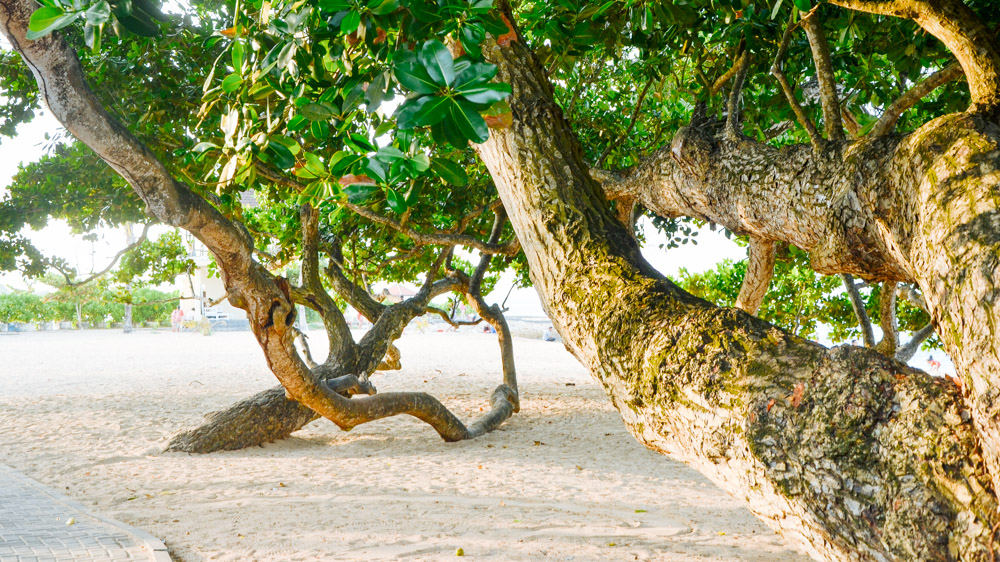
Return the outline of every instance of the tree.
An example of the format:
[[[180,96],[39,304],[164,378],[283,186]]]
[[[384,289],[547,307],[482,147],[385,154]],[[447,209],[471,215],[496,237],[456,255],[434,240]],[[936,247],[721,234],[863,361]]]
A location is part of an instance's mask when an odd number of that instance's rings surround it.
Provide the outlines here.
[[[763,519],[823,559],[985,559],[992,556],[1000,456],[996,395],[1000,370],[994,326],[996,313],[997,159],[1000,49],[988,27],[998,20],[994,5],[946,0],[836,0],[813,9],[803,0],[763,10],[705,2],[652,5],[631,2],[523,4],[516,13],[505,5],[389,1],[362,6],[341,2],[246,7],[225,30],[234,71],[206,82],[219,84],[205,105],[225,135],[219,176],[240,185],[259,177],[305,199],[334,199],[353,211],[348,185],[377,185],[389,207],[404,216],[407,196],[365,156],[339,168],[342,150],[321,153],[314,183],[286,181],[313,160],[279,138],[306,137],[292,128],[307,124],[313,139],[350,147],[355,104],[359,84],[411,93],[394,116],[403,138],[463,148],[468,140],[487,169],[525,253],[533,284],[569,348],[602,383],[634,435],[648,446],[684,458],[748,504]],[[751,240],[750,295],[760,295],[776,241],[807,250],[817,272],[859,275],[874,282],[915,282],[961,375],[962,387],[907,368],[876,351],[849,347],[825,349],[738,310],[719,309],[681,290],[647,266],[625,224],[636,201],[662,217],[686,215],[716,222]],[[225,199],[216,206],[173,177],[157,156],[103,110],[88,87],[74,50],[55,34],[29,42],[29,20],[35,12],[34,36],[79,16],[59,7],[43,12],[26,0],[0,0],[4,33],[34,71],[47,104],[71,132],[124,176],[158,219],[191,231],[213,251],[234,303],[245,308],[273,372],[293,399],[345,428],[397,404],[385,395],[348,399],[318,380],[293,350],[293,291],[254,261],[252,238],[230,216]],[[655,142],[646,159],[623,172],[593,171],[555,96],[552,78],[576,86],[608,66],[584,57],[589,51],[610,59],[621,80],[637,77],[629,63],[648,65],[646,84],[676,68],[657,115],[640,120],[651,86],[642,88],[632,115],[610,136],[598,126],[588,128],[595,162],[629,163],[616,149],[634,135]],[[818,109],[804,109],[787,73],[813,73]],[[901,114],[943,82],[948,94],[918,107],[914,122]],[[962,74],[968,85],[968,110],[950,82]],[[852,37],[835,61],[827,36]],[[748,80],[751,71],[773,71],[777,83]],[[769,131],[783,130],[780,147],[765,143]],[[793,115],[802,132],[772,121]],[[584,95],[571,93],[565,108],[570,115]],[[663,134],[688,115],[667,146]],[[877,74],[897,77],[899,83],[867,81]],[[433,38],[450,35],[452,52]],[[792,44],[799,27],[808,41]],[[703,86],[691,95],[686,80]],[[821,114],[825,136],[813,124]]]

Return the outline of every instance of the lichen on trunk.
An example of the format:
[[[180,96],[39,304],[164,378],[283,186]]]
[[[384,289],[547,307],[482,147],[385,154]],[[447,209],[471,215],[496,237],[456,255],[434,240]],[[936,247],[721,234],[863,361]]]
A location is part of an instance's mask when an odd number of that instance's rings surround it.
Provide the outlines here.
[[[685,459],[735,496],[745,499],[756,514],[821,560],[988,559],[997,502],[976,434],[958,388],[948,381],[935,380],[872,351],[855,348],[826,348],[790,335],[740,311],[719,309],[680,290],[643,262],[634,241],[614,217],[582,159],[580,147],[555,104],[545,73],[521,40],[504,45],[493,44],[483,52],[500,68],[500,79],[513,85],[511,127],[491,130],[491,139],[476,148],[492,175],[526,253],[534,285],[567,346],[604,386],[632,433],[646,445]],[[810,160],[813,151],[797,159],[827,178],[837,167]],[[688,138],[698,144],[706,139],[697,135]]]

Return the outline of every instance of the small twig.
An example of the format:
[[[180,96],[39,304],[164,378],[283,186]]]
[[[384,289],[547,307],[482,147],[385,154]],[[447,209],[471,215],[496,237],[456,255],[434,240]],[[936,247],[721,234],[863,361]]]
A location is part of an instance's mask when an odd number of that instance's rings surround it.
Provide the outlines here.
[[[67,288],[79,287],[87,284],[103,276],[114,267],[123,255],[139,246],[147,240],[148,232],[152,225],[151,223],[146,223],[138,239],[134,242],[115,254],[109,264],[101,271],[93,274],[81,281],[74,282],[69,275],[69,272],[55,264],[49,264],[65,278]]]
[[[862,333],[866,348],[875,348],[875,343],[871,321],[866,312],[864,302],[855,283],[853,276],[849,274],[842,274],[841,277],[848,294]]]
[[[744,49],[730,68],[712,84],[709,90],[709,95],[713,96],[719,93],[728,81],[734,77],[740,70],[746,59],[749,58],[749,53]]]
[[[792,34],[798,26],[794,21],[794,11],[783,34],[782,40],[771,69],[771,74],[776,77],[799,123],[806,131],[815,152],[821,152],[825,146],[825,142],[819,134],[815,126],[809,119],[795,96],[795,88],[787,78],[782,69],[782,62],[790,44]]]
[[[613,148],[622,144],[635,127],[646,95],[654,80],[654,76],[650,76],[640,93],[634,108],[628,125],[625,130],[616,142],[609,143],[599,158],[596,165],[601,167]]]
[[[905,112],[937,88],[948,82],[964,77],[961,65],[955,62],[932,74],[922,81],[912,87],[890,105],[868,133],[869,137],[876,138],[891,133],[894,129],[900,117]]]
[[[740,62],[738,70],[733,81],[733,85],[728,99],[727,108],[728,112],[725,129],[727,138],[731,140],[738,140],[742,135],[742,126],[740,116],[740,103],[743,86],[749,68],[750,60],[750,55],[745,53]]]
[[[838,141],[845,139],[836,86],[836,82],[832,65],[829,44],[818,14],[821,4],[817,4],[811,11],[803,15],[800,21],[809,41],[817,74],[820,93],[820,99],[823,112],[826,135],[829,140]]]

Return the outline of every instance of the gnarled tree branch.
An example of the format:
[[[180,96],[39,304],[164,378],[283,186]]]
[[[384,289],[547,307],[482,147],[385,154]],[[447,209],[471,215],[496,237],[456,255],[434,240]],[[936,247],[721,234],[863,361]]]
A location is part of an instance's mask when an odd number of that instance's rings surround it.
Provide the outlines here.
[[[794,23],[794,13],[785,28],[780,45],[771,68],[771,74],[778,80],[783,92],[799,123],[806,131],[814,150],[818,153],[822,151],[825,146],[824,140],[819,134],[815,126],[806,114],[795,96],[795,86],[790,82],[782,69],[783,60],[790,44],[792,35],[800,24]]]
[[[971,110],[995,110],[1000,104],[1000,50],[996,38],[968,6],[960,0],[829,0],[832,4],[851,9],[871,13],[911,19],[946,45],[961,65],[968,82],[971,96]]]
[[[891,104],[873,126],[868,134],[873,137],[878,137],[891,133],[894,129],[899,118],[909,109],[934,90],[944,84],[957,79],[963,75],[961,64],[953,63],[934,73],[915,85]]]
[[[774,241],[751,237],[748,249],[748,260],[746,272],[736,301],[735,306],[752,315],[756,314],[765,296],[774,272],[776,245]]]
[[[841,109],[836,89],[836,83],[831,60],[829,45],[821,22],[818,14],[821,4],[803,16],[800,22],[807,36],[811,49],[816,70],[820,93],[820,99],[824,117],[824,121],[827,138],[833,141],[839,141],[844,140],[844,134],[843,123],[841,119]]]

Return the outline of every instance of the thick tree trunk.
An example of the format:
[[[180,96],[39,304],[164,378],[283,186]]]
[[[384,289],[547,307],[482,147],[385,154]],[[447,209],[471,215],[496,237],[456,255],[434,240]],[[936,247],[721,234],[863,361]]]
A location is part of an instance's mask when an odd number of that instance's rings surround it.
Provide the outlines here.
[[[547,311],[572,352],[605,387],[632,433],[644,444],[687,460],[735,496],[746,499],[756,514],[817,557],[826,560],[902,560],[987,559],[996,502],[976,436],[958,390],[947,381],[931,378],[871,351],[849,347],[830,350],[785,333],[738,310],[720,310],[679,290],[644,263],[632,238],[614,218],[583,161],[581,149],[555,103],[545,73],[519,39],[502,46],[493,45],[484,51],[500,68],[500,79],[513,85],[511,127],[492,131],[490,140],[477,148],[495,181],[527,257],[533,282]],[[800,157],[798,171],[832,172]],[[737,171],[736,181],[727,183],[728,188],[754,183]],[[771,159],[742,174],[765,174]],[[787,186],[804,193],[808,177]],[[821,217],[824,210],[803,206],[800,212]],[[707,203],[712,192],[689,193]],[[748,208],[750,218],[764,206],[755,203]],[[719,155],[707,153],[705,170]],[[756,193],[755,201],[768,201],[767,194]]]
[[[289,438],[291,434],[320,417],[312,410],[293,400],[288,399],[284,387],[276,386],[240,401],[224,410],[207,415],[205,424],[191,430],[185,430],[172,437],[165,450],[169,452],[208,453],[227,450],[236,450]],[[317,379],[324,382],[345,376],[344,372],[320,366],[313,371]]]
[[[695,127],[682,128],[668,150],[661,151],[635,169],[603,183],[610,196],[634,199],[662,216],[697,216],[723,225],[740,234],[786,241],[810,252],[812,266],[821,273],[849,273],[880,281],[915,282],[924,294],[934,322],[967,387],[971,406],[994,478],[1000,473],[1000,334],[993,327],[1000,324],[1000,152],[1000,127],[979,114],[955,114],[936,119],[910,135],[839,144],[818,157],[807,145],[776,149],[747,139],[734,144]]]

